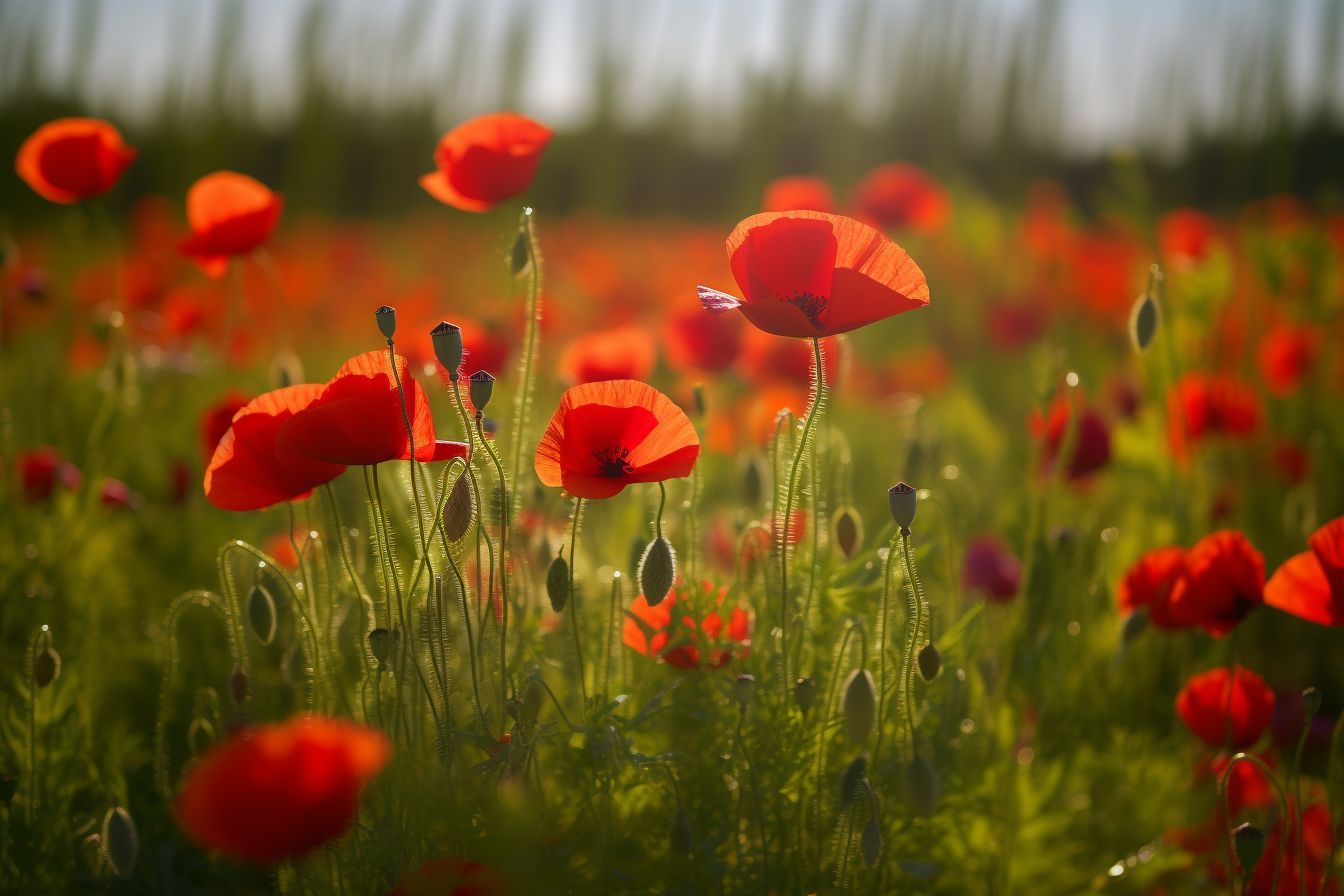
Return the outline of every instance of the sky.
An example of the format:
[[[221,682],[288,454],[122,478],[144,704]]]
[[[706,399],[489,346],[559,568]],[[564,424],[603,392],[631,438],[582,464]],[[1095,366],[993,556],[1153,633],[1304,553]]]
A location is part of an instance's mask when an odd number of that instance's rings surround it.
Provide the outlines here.
[[[133,117],[152,108],[166,87],[191,95],[209,85],[220,23],[231,14],[241,23],[231,56],[245,83],[229,87],[267,120],[281,125],[301,92],[294,62],[304,20],[315,2],[325,7],[329,19],[321,53],[327,73],[351,93],[377,101],[411,92],[444,97],[435,107],[443,122],[499,106],[512,23],[527,17],[533,26],[515,104],[520,110],[562,127],[582,123],[594,108],[596,46],[609,46],[620,60],[614,89],[625,116],[635,120],[676,96],[693,103],[705,130],[729,128],[749,85],[799,70],[809,92],[821,96],[840,90],[851,97],[855,116],[879,115],[892,88],[879,73],[891,54],[940,47],[928,4],[905,0],[337,0],[0,0],[0,82],[13,82],[21,45],[35,46],[39,73],[47,85],[74,85],[95,108]],[[1054,82],[1040,86],[1074,146],[1087,150],[1122,145],[1153,131],[1174,134],[1196,121],[1218,124],[1257,83],[1245,83],[1247,70],[1264,82],[1274,71],[1256,55],[1281,46],[1291,111],[1327,102],[1337,111],[1344,107],[1344,65],[1324,73],[1322,49],[1332,38],[1339,53],[1344,27],[1331,36],[1321,29],[1328,0],[941,0],[935,6],[982,38],[970,60],[994,77],[995,36],[1026,26],[1039,6],[1059,9]],[[1173,77],[1185,88],[1191,102],[1177,110],[1164,101]]]

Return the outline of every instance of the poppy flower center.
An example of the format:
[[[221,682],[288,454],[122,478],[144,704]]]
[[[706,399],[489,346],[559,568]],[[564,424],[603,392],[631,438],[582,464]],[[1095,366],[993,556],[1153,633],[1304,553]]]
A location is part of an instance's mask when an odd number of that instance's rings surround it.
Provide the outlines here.
[[[825,310],[829,302],[827,297],[815,295],[807,292],[797,292],[790,296],[782,297],[781,300],[800,309],[803,313],[814,326],[820,327],[820,317]]]
[[[629,474],[633,471],[633,467],[628,460],[630,449],[620,446],[592,450],[599,468],[599,475],[606,477],[617,477]]]

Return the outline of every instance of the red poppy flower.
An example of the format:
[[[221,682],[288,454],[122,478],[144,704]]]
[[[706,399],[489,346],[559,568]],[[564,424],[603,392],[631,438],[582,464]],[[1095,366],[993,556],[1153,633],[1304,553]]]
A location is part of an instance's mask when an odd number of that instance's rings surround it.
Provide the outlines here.
[[[372,351],[357,356],[346,362],[323,388],[316,400],[284,425],[280,437],[292,450],[314,459],[349,465],[370,465],[390,461],[411,459],[411,440],[407,432],[402,400],[387,351]],[[397,356],[397,373],[405,392],[405,414],[410,416],[416,460],[429,463],[436,459],[436,441],[427,395],[410,373],[408,360]]]
[[[101,506],[118,509],[133,509],[143,500],[124,481],[113,478],[107,478],[102,484],[99,491],[99,499]]]
[[[1170,264],[1178,267],[1203,262],[1217,239],[1217,226],[1211,217],[1196,209],[1182,208],[1171,211],[1162,218],[1158,227],[1158,239],[1163,258]]]
[[[35,192],[54,203],[71,204],[102,195],[112,188],[136,156],[136,150],[125,145],[118,130],[109,122],[88,118],[63,118],[44,124],[23,142],[16,160],[16,172]]]
[[[757,328],[776,335],[811,338],[846,332],[929,303],[928,285],[921,270],[905,251],[873,228],[849,218],[817,212],[762,213],[741,221],[728,238],[727,247],[733,274],[743,294],[742,300],[703,286],[698,289],[703,308],[715,314],[737,309]]]
[[[878,167],[865,176],[855,188],[852,203],[856,217],[873,222],[882,230],[905,229],[928,233],[939,229],[948,217],[949,202],[945,191],[923,170],[909,163],[890,163]]]
[[[1309,551],[1295,555],[1281,565],[1264,587],[1264,603],[1307,620],[1329,626],[1344,626],[1344,517],[1340,517],[1319,528],[1309,539]]]
[[[698,437],[687,415],[663,394],[647,384],[631,380],[616,380],[575,386],[566,391],[539,444],[533,464],[543,485],[560,486],[579,498],[607,498],[618,493],[629,484],[689,476],[701,449]]]
[[[1310,373],[1319,352],[1321,335],[1315,327],[1285,324],[1270,328],[1261,341],[1258,353],[1259,368],[1271,392],[1278,396],[1287,396],[1295,392]]]
[[[264,243],[276,226],[283,206],[283,199],[253,178],[230,171],[218,171],[204,177],[194,183],[187,193],[187,218],[193,234],[180,244],[181,251],[192,257],[209,276],[218,277],[224,274],[232,258],[246,255]]]
[[[623,625],[623,641],[631,649],[681,669],[718,669],[734,659],[744,658],[749,653],[751,624],[749,612],[741,607],[733,607],[725,624],[721,610],[727,591],[726,587],[716,588],[706,580],[697,588],[671,592],[659,603],[651,608],[643,594],[635,598]],[[673,616],[679,603],[682,615]],[[709,611],[697,619],[708,605]]]
[[[720,316],[710,316],[700,312],[688,310],[676,314],[666,321],[663,329],[668,357],[671,364],[684,371],[694,371],[706,373],[719,373],[730,367],[737,358],[743,343],[743,328],[740,319]]]
[[[776,179],[769,183],[764,191],[761,211],[766,212],[782,212],[794,210],[807,210],[830,213],[835,210],[834,196],[828,183],[820,178],[809,176],[789,176]]]
[[[1096,411],[1082,407],[1073,438],[1072,452],[1066,473],[1070,480],[1084,479],[1103,468],[1110,461],[1111,447],[1109,427]],[[1032,414],[1031,429],[1034,436],[1043,439],[1043,462],[1047,470],[1054,467],[1068,431],[1075,404],[1082,405],[1081,397],[1074,400],[1066,394],[1058,397],[1051,404],[1048,415],[1042,415],[1038,410]]]
[[[1192,676],[1176,698],[1176,710],[1189,730],[1213,748],[1244,749],[1257,741],[1268,727],[1273,713],[1275,698],[1272,690],[1258,674],[1241,666],[1231,669],[1220,667]]]
[[[387,896],[501,896],[510,892],[506,879],[497,871],[481,863],[455,856],[428,861],[417,870],[404,873],[397,885]]]
[[[1183,376],[1168,396],[1168,436],[1174,454],[1179,458],[1186,458],[1190,446],[1211,437],[1243,438],[1252,434],[1259,428],[1261,417],[1260,404],[1255,392],[1251,387],[1229,376],[1198,373],[1189,373]]]
[[[1117,601],[1122,611],[1130,613],[1143,609],[1147,611],[1149,620],[1158,627],[1169,629],[1188,627],[1188,623],[1176,614],[1170,604],[1171,593],[1177,580],[1184,574],[1185,549],[1175,546],[1167,546],[1148,551],[1127,571],[1117,587]]]
[[[629,326],[587,333],[573,340],[562,353],[559,366],[562,376],[568,381],[576,384],[625,379],[644,379],[652,371],[657,359],[657,351],[652,337],[644,327]]]
[[[1107,318],[1115,318],[1128,314],[1134,299],[1134,279],[1138,265],[1145,256],[1142,246],[1135,238],[1124,232],[1102,230],[1083,234],[1072,244],[1069,290],[1095,314]]]
[[[477,117],[461,124],[442,137],[435,152],[437,170],[420,178],[420,185],[436,199],[464,211],[481,212],[524,191],[530,185],[541,154],[554,134],[550,129],[533,120],[514,113],[495,113]]]
[[[264,509],[280,502],[306,498],[314,487],[332,480],[344,472],[344,466],[320,460],[294,450],[278,438],[281,429],[296,414],[311,406],[321,395],[322,387],[313,383],[282,388],[264,394],[243,406],[236,414],[230,427],[219,441],[205,473],[204,490],[208,500],[221,509],[238,511]]]
[[[981,593],[992,602],[1001,603],[1011,600],[1017,593],[1020,582],[1021,566],[1017,557],[996,536],[988,535],[975,538],[968,544],[963,565],[962,586],[968,591]]]
[[[44,446],[19,454],[18,459],[18,471],[24,499],[30,502],[48,501],[54,494],[57,486],[73,491],[79,488],[82,483],[82,475],[76,466],[63,458],[54,447]]]
[[[206,410],[202,417],[200,425],[201,448],[208,463],[220,441],[229,429],[235,414],[248,404],[248,399],[239,392],[231,392],[221,398]]]
[[[238,860],[265,865],[304,855],[342,834],[356,815],[359,790],[382,768],[391,754],[391,745],[382,733],[344,720],[303,715],[282,723],[245,729],[205,754],[188,775],[175,805],[179,824],[196,844]]]
[[[1263,601],[1265,570],[1263,558],[1242,533],[1231,530],[1220,530],[1200,539],[1185,555],[1184,572],[1172,588],[1170,606],[1175,617],[1202,627],[1214,637],[1223,637]]]
[[[991,344],[1001,351],[1010,352],[1019,350],[1032,344],[1046,332],[1049,324],[1048,312],[1035,300],[1012,300],[993,303],[988,309],[986,323]]]

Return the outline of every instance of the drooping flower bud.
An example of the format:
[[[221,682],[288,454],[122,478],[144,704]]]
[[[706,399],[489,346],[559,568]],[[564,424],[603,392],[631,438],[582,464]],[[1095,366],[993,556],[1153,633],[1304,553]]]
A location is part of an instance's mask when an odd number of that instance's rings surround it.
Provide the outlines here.
[[[1122,641],[1127,643],[1135,639],[1147,628],[1149,620],[1148,613],[1141,608],[1129,614],[1124,621],[1122,628]]]
[[[1244,876],[1249,878],[1257,867],[1260,860],[1263,855],[1266,843],[1266,836],[1264,830],[1249,822],[1237,826],[1233,833],[1236,854]]]
[[[941,657],[933,643],[929,642],[924,645],[917,655],[917,663],[920,674],[925,682],[932,681],[939,673],[941,666]]]
[[[744,454],[741,471],[741,480],[745,502],[750,507],[758,507],[762,501],[764,490],[764,475],[761,462],[758,456],[754,454]]]
[[[1133,304],[1129,318],[1129,333],[1135,352],[1142,353],[1149,347],[1156,335],[1160,321],[1159,309],[1154,297],[1150,291],[1140,296]]]
[[[939,782],[936,768],[928,758],[916,755],[907,766],[905,772],[906,793],[912,807],[920,816],[927,817],[934,814],[939,796]]]
[[[60,676],[61,660],[59,654],[49,645],[34,656],[32,673],[34,682],[38,688],[44,688],[50,685]]]
[[[733,695],[743,711],[747,708],[755,694],[756,686],[756,677],[748,673],[743,673],[736,676],[733,686]]]
[[[127,810],[120,806],[109,810],[104,819],[102,829],[102,845],[105,858],[114,875],[124,879],[129,878],[133,872],[140,846],[137,827]]]
[[[396,310],[392,307],[387,305],[383,305],[375,310],[375,317],[378,328],[384,337],[389,341],[393,339],[397,327]]]
[[[847,734],[850,740],[857,744],[866,740],[873,726],[876,706],[876,697],[873,676],[865,669],[856,669],[850,675],[845,686],[842,708]]]
[[[838,509],[832,518],[832,527],[836,544],[847,561],[852,558],[863,540],[863,528],[861,518],[854,507],[847,505]]]
[[[522,719],[530,723],[535,723],[539,718],[545,699],[545,689],[534,673],[528,676],[521,693],[520,710]]]
[[[695,414],[698,418],[702,419],[706,416],[707,408],[705,393],[705,388],[702,383],[698,383],[693,386],[692,392],[693,406]]]
[[[277,625],[277,616],[275,602],[268,589],[258,582],[250,589],[246,602],[245,620],[248,631],[263,645],[271,644],[276,633]]]
[[[570,585],[569,580],[569,565],[562,553],[558,553],[549,566],[546,578],[546,590],[553,611],[557,613],[563,612],[568,602]]]
[[[638,581],[642,592],[649,606],[655,606],[663,601],[671,589],[675,579],[676,567],[675,553],[670,543],[666,538],[659,536],[652,540],[646,548],[640,562],[638,573]]]
[[[807,677],[801,677],[796,680],[794,691],[795,701],[805,717],[811,708],[815,703],[818,695],[818,687],[814,679]]]
[[[890,512],[894,521],[903,535],[909,533],[909,528],[916,514],[916,490],[904,482],[900,482],[888,490]]]
[[[430,332],[433,348],[437,359],[447,372],[451,380],[455,382],[459,379],[464,350],[460,327],[442,320]]]
[[[380,666],[386,665],[394,646],[393,632],[381,627],[369,631],[368,638],[371,651]]]
[[[866,774],[866,760],[864,756],[860,755],[853,760],[847,767],[841,778],[840,807],[843,809],[852,803]]]
[[[470,378],[469,396],[472,404],[478,413],[483,413],[492,396],[494,385],[496,378],[488,372],[482,370],[471,374]]]
[[[1323,700],[1321,692],[1316,687],[1308,687],[1302,693],[1301,698],[1304,721],[1309,721],[1315,717],[1320,710]]]
[[[250,692],[250,688],[248,676],[240,666],[235,666],[228,679],[228,688],[231,700],[236,705],[240,705],[248,699]]]
[[[457,543],[466,535],[472,524],[475,512],[475,501],[467,473],[463,472],[454,483],[444,506],[443,515],[444,534],[450,542]]]
[[[527,268],[530,262],[530,254],[528,237],[525,229],[521,226],[515,236],[510,255],[510,272],[515,276],[522,274]]]

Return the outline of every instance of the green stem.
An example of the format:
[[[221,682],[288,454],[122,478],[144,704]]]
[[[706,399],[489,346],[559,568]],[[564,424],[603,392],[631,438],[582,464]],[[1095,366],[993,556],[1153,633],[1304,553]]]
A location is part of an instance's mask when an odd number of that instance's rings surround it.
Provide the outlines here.
[[[585,713],[588,701],[584,663],[578,618],[579,602],[574,586],[577,536],[583,507],[583,498],[576,498],[572,516],[570,546],[570,561],[568,565],[568,609],[574,641],[578,677]]]
[[[524,348],[520,364],[519,388],[514,398],[514,415],[512,433],[512,469],[514,482],[523,482],[524,447],[527,443],[526,430],[532,399],[534,384],[533,371],[536,361],[540,315],[540,290],[542,261],[538,249],[532,208],[525,208],[520,219],[520,229],[526,240],[530,275],[525,325]]]
[[[896,539],[894,535],[889,544],[884,566],[883,589],[879,611],[877,645],[879,664],[878,699],[877,708],[877,734],[872,756],[872,764],[876,775],[884,734],[884,711],[887,692],[887,639],[890,614],[889,605],[894,556],[896,548]]]
[[[508,690],[507,653],[506,648],[510,606],[508,595],[508,585],[511,503],[507,481],[498,455],[491,441],[487,439],[484,430],[482,413],[478,412],[476,416],[476,430],[495,471],[499,483],[500,522],[499,573],[501,612],[499,664],[501,683],[501,706],[507,702]]]

